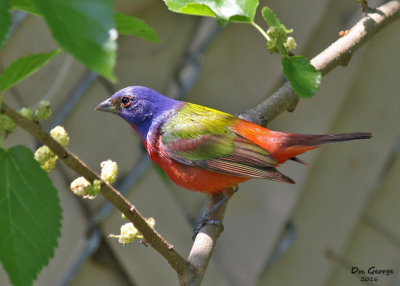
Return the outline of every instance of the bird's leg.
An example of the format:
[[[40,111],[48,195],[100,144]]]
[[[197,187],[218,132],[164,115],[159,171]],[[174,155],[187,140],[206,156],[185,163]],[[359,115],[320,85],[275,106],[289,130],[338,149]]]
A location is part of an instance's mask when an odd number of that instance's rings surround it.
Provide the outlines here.
[[[210,208],[200,219],[198,223],[194,229],[194,233],[192,237],[193,241],[195,239],[198,233],[203,226],[207,224],[214,225],[219,225],[223,228],[224,227],[221,221],[219,220],[212,219],[209,217],[213,214],[223,206],[233,195],[238,189],[238,186],[234,186],[234,187],[224,190],[222,199],[221,199]]]

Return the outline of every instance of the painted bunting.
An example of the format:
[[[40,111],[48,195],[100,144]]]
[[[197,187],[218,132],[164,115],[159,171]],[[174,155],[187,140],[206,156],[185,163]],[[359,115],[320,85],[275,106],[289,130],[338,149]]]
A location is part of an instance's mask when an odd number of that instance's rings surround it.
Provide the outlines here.
[[[190,190],[208,193],[221,193],[226,189],[253,178],[260,178],[289,183],[295,182],[280,172],[275,168],[289,159],[303,162],[295,156],[325,144],[358,139],[367,139],[371,137],[371,133],[353,133],[326,135],[314,135],[287,133],[273,131],[223,112],[195,104],[183,102],[166,97],[149,88],[140,86],[133,86],[122,89],[96,107],[97,110],[115,113],[127,121],[140,136],[151,159],[163,169],[173,182]]]

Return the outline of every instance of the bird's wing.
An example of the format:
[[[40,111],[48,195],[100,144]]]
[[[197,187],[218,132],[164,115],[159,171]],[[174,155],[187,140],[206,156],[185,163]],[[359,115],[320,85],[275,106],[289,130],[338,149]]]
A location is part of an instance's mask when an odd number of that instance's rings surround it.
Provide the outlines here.
[[[192,104],[186,104],[171,118],[164,125],[161,132],[162,142],[167,153],[172,159],[184,165],[193,166],[233,175],[244,177],[266,178],[278,181],[293,183],[291,179],[278,172],[274,167],[277,163],[274,157],[266,150],[247,139],[233,132],[230,128],[238,119],[231,115],[205,107]]]

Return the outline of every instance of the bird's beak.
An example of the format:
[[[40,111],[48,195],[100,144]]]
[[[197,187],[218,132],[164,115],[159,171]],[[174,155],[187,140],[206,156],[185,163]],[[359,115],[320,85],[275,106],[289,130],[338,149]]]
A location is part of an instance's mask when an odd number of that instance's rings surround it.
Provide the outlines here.
[[[116,108],[112,101],[109,98],[98,105],[95,109],[96,110],[104,111],[108,112],[112,112],[114,113],[116,112]]]

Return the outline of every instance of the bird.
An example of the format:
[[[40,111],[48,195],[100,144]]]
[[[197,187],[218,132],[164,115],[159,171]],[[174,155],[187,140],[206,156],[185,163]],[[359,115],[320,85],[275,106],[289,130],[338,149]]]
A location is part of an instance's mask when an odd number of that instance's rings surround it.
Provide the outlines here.
[[[289,160],[306,163],[296,156],[326,144],[345,141],[371,138],[371,133],[360,132],[352,133],[320,135],[288,133],[271,130],[227,113],[196,104],[181,101],[166,97],[151,88],[140,86],[130,86],[120,90],[98,105],[95,109],[117,114],[129,123],[134,130],[138,133],[151,160],[160,166],[174,183],[192,191],[197,191],[209,194],[222,194],[226,189],[234,188],[239,184],[254,178],[268,179],[279,182],[294,184],[292,179],[278,171],[277,167]]]

